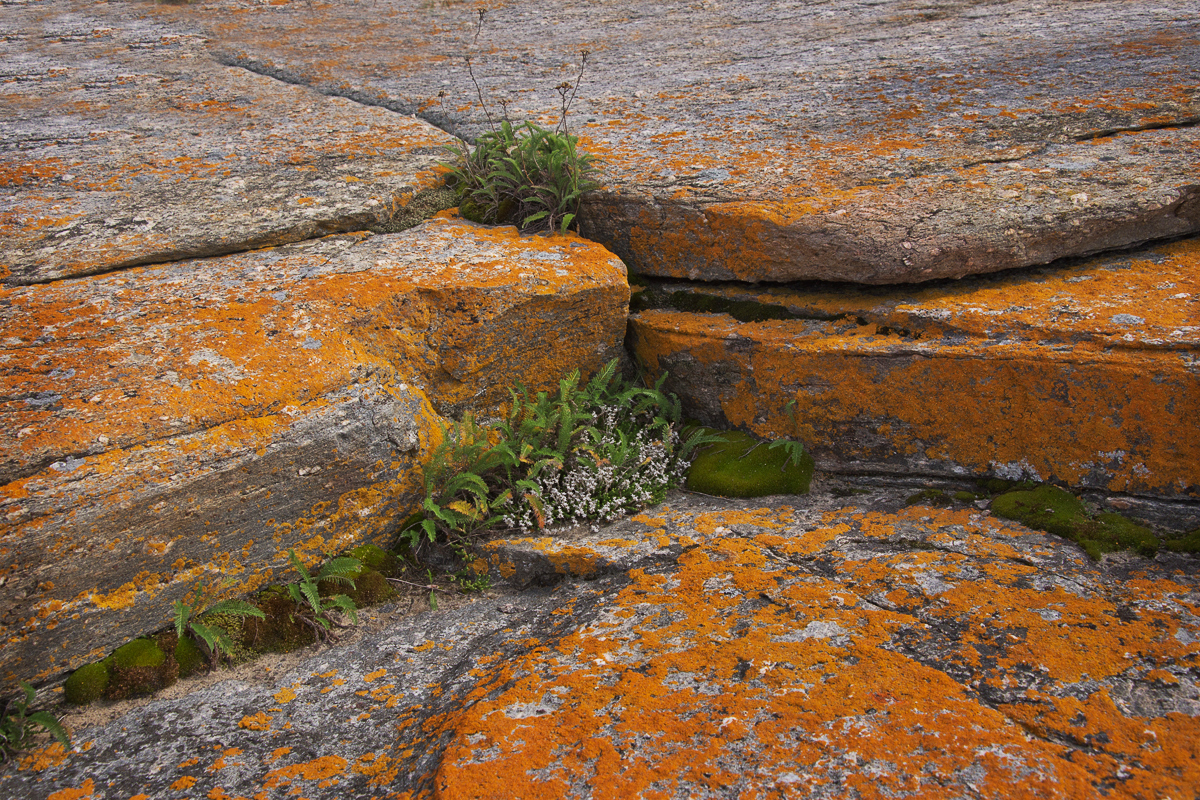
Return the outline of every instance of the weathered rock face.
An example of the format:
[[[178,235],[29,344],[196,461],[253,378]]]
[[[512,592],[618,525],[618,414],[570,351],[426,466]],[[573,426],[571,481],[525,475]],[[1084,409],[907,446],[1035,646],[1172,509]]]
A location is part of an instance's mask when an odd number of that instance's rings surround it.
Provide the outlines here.
[[[452,137],[418,120],[214,63],[199,36],[177,23],[144,18],[141,5],[41,2],[7,6],[0,22],[0,59],[6,66],[0,93],[0,195],[0,283],[27,284],[102,272],[127,266],[233,252],[363,228],[388,216],[404,198],[435,182],[434,166]]]
[[[1126,558],[1094,563],[1069,543],[996,520],[985,511],[900,508],[896,493],[877,489],[848,503],[825,491],[767,505],[674,495],[666,506],[589,535],[492,543],[493,563],[512,565],[511,582],[559,572],[558,586],[485,597],[461,609],[394,621],[383,607],[371,633],[348,646],[322,650],[282,675],[260,670],[248,681],[227,681],[175,700],[152,702],[101,727],[75,732],[83,752],[66,758],[57,745],[32,754],[0,783],[7,796],[147,797],[231,797],[292,792],[315,798],[728,796],[833,797],[935,796],[1022,797],[1185,797],[1200,778],[1199,624],[1194,613],[1200,589],[1187,557]],[[570,578],[590,559],[590,582]]]
[[[630,344],[637,357],[656,371],[669,370],[668,387],[683,397],[687,410],[703,421],[743,427],[763,435],[794,435],[812,449],[822,468],[838,471],[1031,478],[1111,491],[1196,499],[1200,492],[1200,312],[1200,241],[1191,241],[1049,269],[978,278],[920,288],[861,290],[822,286],[761,289],[664,283],[645,292],[652,307],[632,316]]]
[[[489,125],[463,57],[473,56],[472,72],[495,119],[504,100],[511,117],[557,122],[562,102],[554,87],[578,74],[581,50],[591,51],[568,124],[587,150],[605,158],[605,190],[588,198],[581,232],[613,249],[638,273],[707,280],[784,281],[812,278],[878,284],[918,281],[1008,269],[1200,230],[1200,95],[1195,77],[1200,66],[1200,2],[1185,0],[1159,5],[1088,0],[903,4],[838,1],[819,5],[767,2],[648,5],[630,0],[582,4],[535,2],[491,5],[481,19],[474,6],[391,0],[368,4],[214,0],[160,13],[207,29],[224,62],[420,116],[455,132],[478,133]]]
[[[515,381],[545,390],[569,369],[596,370],[620,350],[629,292],[622,263],[600,246],[572,237],[519,237],[512,228],[489,229],[438,218],[403,234],[342,236],[224,257],[128,269],[114,274],[0,291],[0,318],[6,339],[1,371],[4,422],[0,434],[0,575],[6,581],[0,607],[0,670],[5,680],[52,676],[168,622],[171,602],[196,584],[231,576],[244,591],[263,584],[286,562],[288,548],[331,553],[367,539],[382,542],[421,494],[418,468],[439,433],[440,414],[494,411]]]

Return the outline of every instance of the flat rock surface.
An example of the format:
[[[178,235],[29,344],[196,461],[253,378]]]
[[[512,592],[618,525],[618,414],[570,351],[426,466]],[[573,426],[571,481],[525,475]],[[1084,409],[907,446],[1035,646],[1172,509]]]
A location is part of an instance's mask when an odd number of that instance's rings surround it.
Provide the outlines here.
[[[113,274],[0,290],[0,454],[0,678],[49,678],[162,624],[173,602],[196,584],[232,576],[246,592],[269,581],[273,570],[286,565],[288,548],[328,553],[387,536],[423,495],[418,468],[438,439],[442,416],[494,412],[516,382],[544,391],[573,368],[595,371],[620,351],[629,294],[624,265],[603,247],[571,236],[520,237],[512,227],[488,229],[441,217],[398,235],[342,235],[224,257],[126,269]]]
[[[590,53],[567,124],[587,150],[605,159],[604,190],[591,196],[580,221],[584,234],[608,245],[640,273],[708,280],[779,281],[814,278],[869,283],[910,282],[999,270],[1197,231],[1200,218],[1200,2],[1155,3],[1085,0],[994,2],[759,2],[647,3],[622,0],[577,5],[528,0],[477,5],[400,0],[328,3],[215,0],[182,7],[161,7],[159,20],[207,30],[213,53],[223,62],[421,117],[454,132],[473,136],[490,125],[478,97],[487,102],[490,116],[558,122],[562,101],[555,87],[576,79],[583,49]]]
[[[653,370],[669,372],[667,387],[683,399],[686,412],[710,424],[745,428],[765,437],[794,436],[813,451],[821,468],[835,471],[1028,478],[1108,491],[1196,500],[1200,491],[1200,307],[1200,241],[1191,240],[1063,265],[905,288],[864,288],[811,284],[767,288],[666,282],[653,284],[634,305],[644,309],[631,317],[629,343],[636,356]]]
[[[0,284],[35,283],[143,264],[233,252],[363,228],[388,217],[405,198],[437,181],[433,168],[452,137],[425,122],[219,64],[212,59],[200,35],[170,20],[158,20],[140,3],[30,2],[5,5],[0,20],[0,233]]]
[[[546,563],[576,560],[590,550],[597,568],[588,580],[562,573],[557,584],[517,593],[501,588],[455,610],[404,617],[386,605],[373,610],[367,632],[347,644],[318,650],[290,667],[249,671],[175,699],[146,702],[102,725],[73,731],[80,753],[67,755],[55,744],[29,753],[0,782],[0,794],[25,798],[306,797],[310,798],[693,797],[1187,797],[1200,779],[1200,589],[1192,556],[1110,557],[1097,564],[1068,542],[997,520],[984,511],[901,507],[902,492],[878,489],[840,499],[821,481],[812,496],[733,502],[675,492],[663,506],[591,533],[491,544],[494,566],[537,552]],[[519,567],[502,586],[524,580]]]

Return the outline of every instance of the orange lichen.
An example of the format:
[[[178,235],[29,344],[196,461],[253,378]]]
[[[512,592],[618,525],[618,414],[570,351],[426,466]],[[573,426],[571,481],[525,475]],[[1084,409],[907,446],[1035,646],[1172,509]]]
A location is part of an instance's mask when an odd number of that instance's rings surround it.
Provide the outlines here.
[[[47,800],[85,800],[92,797],[95,791],[94,781],[89,778],[78,788],[64,789],[53,792],[47,796]]]
[[[319,781],[327,781],[344,772],[349,764],[342,756],[330,755],[317,758],[310,761],[271,770],[264,775],[262,786],[267,789],[291,783],[296,780]]]
[[[266,712],[259,712],[253,715],[246,715],[239,721],[238,726],[247,730],[260,731],[266,731],[271,729],[271,718]]]

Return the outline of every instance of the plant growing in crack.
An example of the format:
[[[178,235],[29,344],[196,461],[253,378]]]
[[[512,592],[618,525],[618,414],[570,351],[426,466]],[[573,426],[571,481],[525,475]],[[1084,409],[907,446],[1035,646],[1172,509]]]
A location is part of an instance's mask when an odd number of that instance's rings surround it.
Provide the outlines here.
[[[29,683],[19,681],[21,695],[7,700],[0,715],[0,764],[7,763],[12,756],[31,745],[38,729],[50,733],[68,751],[71,747],[70,738],[58,719],[48,711],[29,711],[37,693]]]
[[[676,398],[661,391],[662,378],[653,388],[629,384],[617,373],[615,359],[588,382],[582,384],[578,370],[561,380],[557,394],[542,392],[532,396],[523,388],[511,392],[511,407],[505,419],[486,429],[467,416],[449,429],[424,471],[426,494],[423,517],[402,531],[402,537],[413,550],[425,542],[446,541],[463,555],[492,528],[505,528],[528,532],[556,525],[609,521],[663,499],[667,490],[679,484],[697,447],[718,440],[704,431],[680,433],[680,405]]]
[[[351,598],[343,594],[322,597],[319,591],[319,583],[323,581],[342,583],[355,587],[353,578],[361,572],[362,562],[358,559],[350,557],[337,557],[326,562],[315,577],[309,573],[295,551],[291,548],[289,555],[293,568],[301,575],[301,580],[285,586],[289,596],[298,609],[296,617],[312,628],[318,639],[327,640],[333,625],[328,613],[336,609],[347,614],[353,624],[357,624],[357,607]]]
[[[491,130],[477,137],[473,148],[465,143],[446,147],[452,159],[443,163],[448,169],[447,184],[457,192],[461,215],[473,221],[489,224],[515,223],[523,231],[567,231],[576,218],[583,194],[598,187],[599,166],[596,157],[577,150],[578,138],[567,131],[567,119],[585,71],[589,53],[581,51],[581,65],[574,83],[565,82],[556,87],[561,101],[559,122],[552,131],[528,120],[515,125],[508,119],[507,104],[502,102],[504,113],[497,127],[473,71],[471,56],[466,57],[467,70]]]
[[[233,651],[233,643],[226,631],[222,628],[204,623],[197,618],[203,615],[230,615],[236,617],[265,619],[265,614],[255,606],[246,601],[237,599],[225,599],[210,605],[211,601],[231,584],[232,580],[226,579],[221,584],[197,597],[194,605],[180,601],[174,602],[174,621],[177,638],[181,641],[187,636],[204,645],[207,651],[210,668],[216,669],[222,654]]]

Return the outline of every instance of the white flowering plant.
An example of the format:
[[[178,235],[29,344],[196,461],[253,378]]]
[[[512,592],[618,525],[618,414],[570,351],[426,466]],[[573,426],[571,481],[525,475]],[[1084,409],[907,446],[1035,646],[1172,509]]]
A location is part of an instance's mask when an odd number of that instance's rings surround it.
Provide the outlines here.
[[[457,547],[467,546],[488,531],[502,529],[530,532],[558,525],[607,522],[662,500],[667,490],[679,485],[696,449],[716,439],[700,429],[685,437],[681,432],[679,400],[661,390],[662,378],[653,388],[629,384],[617,373],[615,359],[582,387],[578,370],[560,381],[558,393],[530,395],[523,387],[511,391],[511,406],[504,420],[484,428],[468,416],[448,429],[424,474],[426,494],[422,517],[401,534],[411,548],[442,539]]]

